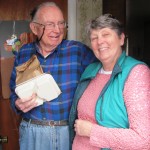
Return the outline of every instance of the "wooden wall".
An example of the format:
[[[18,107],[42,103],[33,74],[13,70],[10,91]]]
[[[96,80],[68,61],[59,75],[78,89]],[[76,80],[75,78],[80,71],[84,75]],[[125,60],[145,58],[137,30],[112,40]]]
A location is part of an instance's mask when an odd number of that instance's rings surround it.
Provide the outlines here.
[[[3,0],[5,1],[0,0],[0,20],[29,20],[30,18],[30,12],[33,8],[34,7],[39,4],[43,2],[49,1],[47,0]],[[63,11],[64,13],[65,19],[67,19],[67,0],[52,0],[57,3]]]

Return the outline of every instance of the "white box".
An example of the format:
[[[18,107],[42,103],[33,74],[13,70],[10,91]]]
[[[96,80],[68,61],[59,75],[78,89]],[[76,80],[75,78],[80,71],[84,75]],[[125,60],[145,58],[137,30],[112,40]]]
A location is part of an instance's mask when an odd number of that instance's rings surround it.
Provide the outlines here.
[[[45,74],[45,73],[29,80],[18,85],[16,87],[15,91],[16,93],[19,97],[20,98],[24,100],[27,98],[28,98],[34,93],[38,94],[37,95],[37,99],[36,99],[38,103],[38,105],[44,104],[42,103],[45,101],[50,101],[58,97],[61,93],[61,91],[57,84],[53,78],[50,74]]]

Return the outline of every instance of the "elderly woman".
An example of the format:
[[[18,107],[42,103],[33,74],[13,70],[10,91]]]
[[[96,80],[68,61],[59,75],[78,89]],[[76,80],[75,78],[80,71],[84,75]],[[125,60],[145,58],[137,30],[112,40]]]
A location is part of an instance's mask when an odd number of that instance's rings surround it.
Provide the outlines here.
[[[98,150],[103,149],[120,150],[150,150],[150,80],[150,70],[146,64],[126,55],[126,54],[122,49],[125,37],[123,28],[120,22],[109,14],[105,14],[91,21],[87,26],[87,32],[90,38],[91,46],[95,55],[99,61],[88,66],[82,75],[81,79],[76,91],[73,102],[70,114],[70,135],[72,147],[73,150]]]

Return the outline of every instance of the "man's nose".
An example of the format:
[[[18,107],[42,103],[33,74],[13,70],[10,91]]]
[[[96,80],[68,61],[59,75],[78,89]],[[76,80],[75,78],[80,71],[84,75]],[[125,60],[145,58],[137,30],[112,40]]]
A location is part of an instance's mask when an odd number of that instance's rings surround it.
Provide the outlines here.
[[[55,24],[54,27],[53,31],[54,30],[56,32],[60,32],[60,30],[59,25]]]

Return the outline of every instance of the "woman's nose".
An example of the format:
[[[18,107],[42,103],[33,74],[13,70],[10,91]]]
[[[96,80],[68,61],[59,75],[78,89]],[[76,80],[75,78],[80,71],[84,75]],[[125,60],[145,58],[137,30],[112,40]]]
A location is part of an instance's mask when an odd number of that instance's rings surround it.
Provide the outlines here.
[[[102,42],[104,41],[102,37],[98,37],[98,44],[104,43]]]

